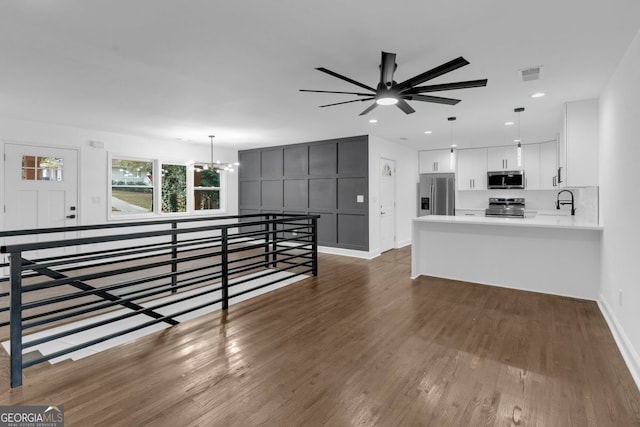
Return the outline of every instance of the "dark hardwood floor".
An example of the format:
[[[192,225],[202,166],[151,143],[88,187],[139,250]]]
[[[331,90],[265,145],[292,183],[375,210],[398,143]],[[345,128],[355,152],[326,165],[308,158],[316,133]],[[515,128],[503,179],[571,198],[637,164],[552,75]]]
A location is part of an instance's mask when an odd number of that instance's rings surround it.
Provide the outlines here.
[[[36,404],[64,405],[67,426],[139,426],[304,426],[311,425],[346,426],[640,426],[640,396],[595,302],[426,277],[410,280],[410,248],[388,252],[371,261],[328,255],[320,255],[320,275],[231,307],[227,315],[211,314],[76,362],[36,366],[25,370],[23,387],[11,391],[8,387],[8,360],[4,353],[0,365],[0,405]]]

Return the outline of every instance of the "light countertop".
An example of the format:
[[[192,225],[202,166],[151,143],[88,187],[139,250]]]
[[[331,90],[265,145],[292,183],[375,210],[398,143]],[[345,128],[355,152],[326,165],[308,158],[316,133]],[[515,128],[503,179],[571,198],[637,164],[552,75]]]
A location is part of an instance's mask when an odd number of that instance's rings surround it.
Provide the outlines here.
[[[413,222],[460,224],[471,224],[497,226],[521,227],[555,228],[568,229],[602,231],[603,227],[597,224],[578,219],[570,216],[560,216],[539,214],[533,217],[521,218],[507,218],[493,217],[471,216],[458,216],[430,215],[414,218]]]

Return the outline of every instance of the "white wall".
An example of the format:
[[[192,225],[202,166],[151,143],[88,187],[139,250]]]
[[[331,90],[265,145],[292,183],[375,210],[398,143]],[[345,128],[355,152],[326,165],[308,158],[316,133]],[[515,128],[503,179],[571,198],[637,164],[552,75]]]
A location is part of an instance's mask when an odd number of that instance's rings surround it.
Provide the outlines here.
[[[369,248],[370,253],[378,254],[380,249],[379,210],[379,158],[395,160],[396,173],[396,247],[401,247],[411,243],[411,221],[416,215],[418,172],[418,152],[414,149],[373,135],[369,135]]]
[[[640,84],[640,33],[638,33],[616,71],[602,92],[600,99],[600,122],[601,220],[604,226],[602,245],[602,276],[601,301],[603,309],[637,384],[640,384],[640,272],[639,267],[638,245],[640,241],[640,198],[638,174],[638,163],[640,159]]]
[[[0,148],[4,153],[4,143],[15,142],[35,145],[77,148],[79,152],[79,225],[103,223],[107,221],[107,199],[109,186],[108,153],[169,161],[186,162],[190,160],[207,161],[210,155],[210,148],[208,144],[199,144],[167,140],[154,140],[134,136],[63,126],[0,118]],[[230,215],[237,214],[237,174],[233,173],[228,176],[227,211]],[[237,162],[237,150],[216,148],[216,157],[223,161]],[[90,146],[90,141],[99,141],[104,143],[104,148],[95,148]],[[0,205],[4,205],[4,183],[0,188]],[[4,180],[4,162],[0,162],[0,176]]]

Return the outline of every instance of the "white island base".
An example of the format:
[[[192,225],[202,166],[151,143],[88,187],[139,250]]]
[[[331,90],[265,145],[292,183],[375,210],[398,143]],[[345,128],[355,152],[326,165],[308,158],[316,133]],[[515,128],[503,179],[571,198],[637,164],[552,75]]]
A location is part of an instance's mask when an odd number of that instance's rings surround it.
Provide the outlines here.
[[[602,228],[596,225],[579,223],[572,218],[553,219],[543,217],[530,219],[439,216],[432,215],[413,219],[412,228],[412,279],[424,275],[517,289],[593,300],[597,300],[600,283],[600,244]]]

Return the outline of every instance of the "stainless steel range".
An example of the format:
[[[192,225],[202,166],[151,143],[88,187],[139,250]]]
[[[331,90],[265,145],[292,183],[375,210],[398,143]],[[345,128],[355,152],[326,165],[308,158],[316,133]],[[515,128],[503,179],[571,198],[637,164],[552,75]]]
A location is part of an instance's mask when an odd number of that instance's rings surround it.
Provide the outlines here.
[[[525,198],[489,198],[489,207],[485,211],[485,216],[520,218],[525,218]]]

